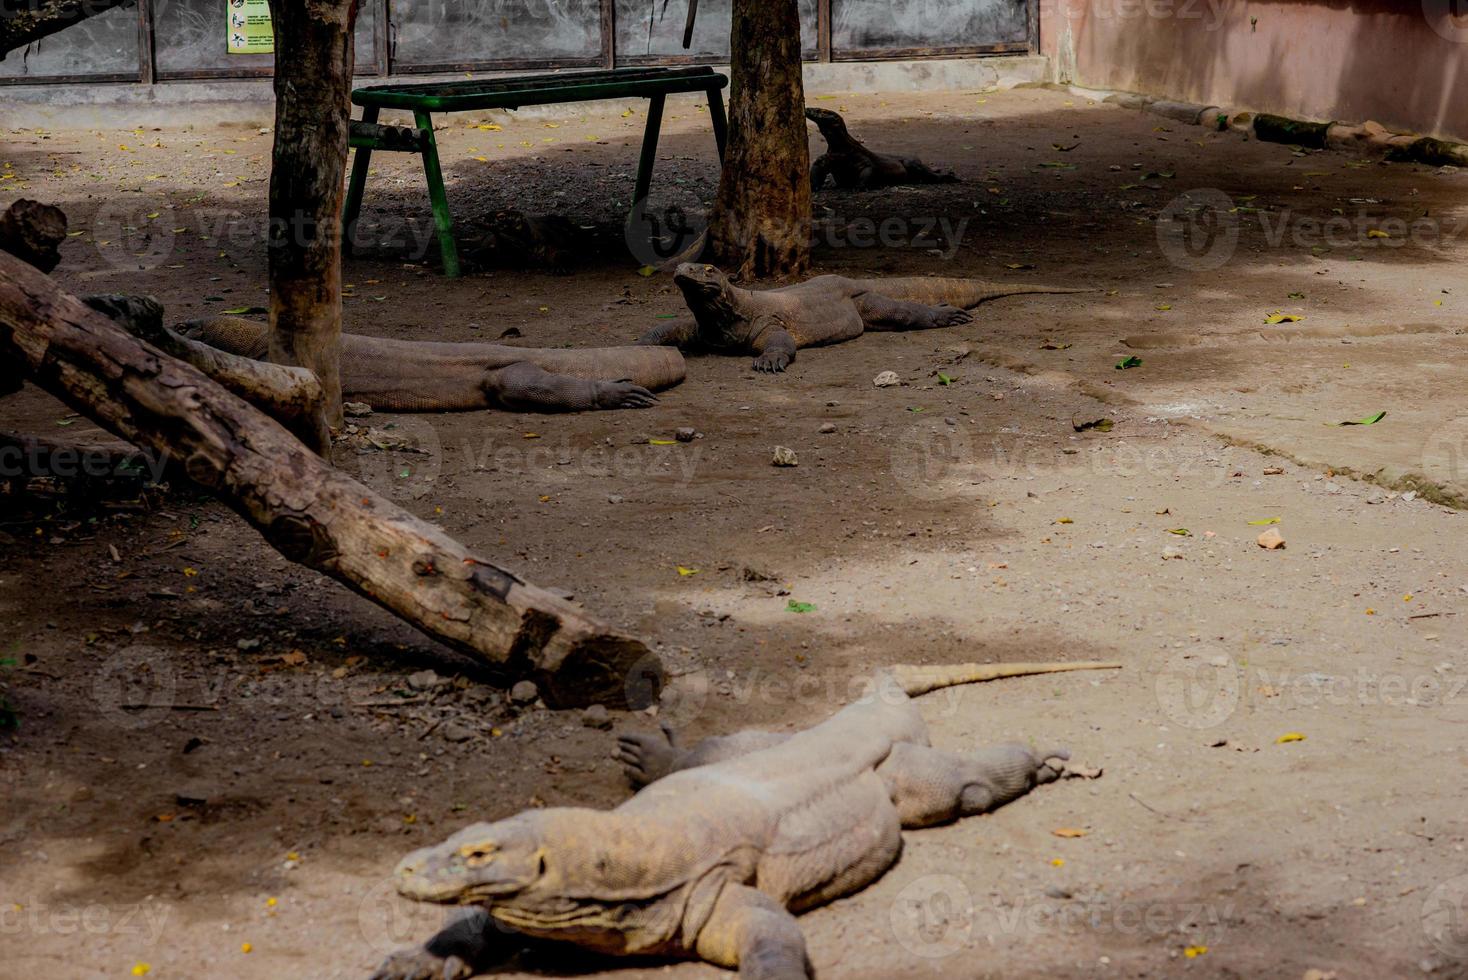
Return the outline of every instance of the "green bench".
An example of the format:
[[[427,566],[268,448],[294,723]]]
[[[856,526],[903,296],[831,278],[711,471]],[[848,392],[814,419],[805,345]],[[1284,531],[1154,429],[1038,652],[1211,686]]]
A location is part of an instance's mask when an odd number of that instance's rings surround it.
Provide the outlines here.
[[[633,199],[634,208],[648,196],[666,96],[670,94],[704,92],[719,153],[723,157],[728,126],[721,91],[728,83],[727,77],[707,67],[672,68],[642,68],[548,73],[536,75],[434,83],[396,83],[358,88],[352,92],[352,102],[363,108],[362,119],[351,124],[350,145],[356,150],[344,208],[344,246],[349,252],[362,202],[371,155],[374,150],[413,152],[421,154],[445,276],[460,276],[460,261],[434,135],[433,113],[495,109],[517,109],[523,106],[613,99],[648,98],[649,105]],[[415,127],[378,125],[378,116],[383,108],[413,111]]]

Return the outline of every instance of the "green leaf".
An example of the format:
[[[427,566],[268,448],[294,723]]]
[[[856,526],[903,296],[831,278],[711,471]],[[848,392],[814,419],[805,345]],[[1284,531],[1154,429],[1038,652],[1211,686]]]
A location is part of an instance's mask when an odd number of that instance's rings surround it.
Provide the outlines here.
[[[947,386],[952,384],[954,378],[945,374],[946,373],[939,372],[937,376],[939,385],[942,386]]]
[[[1135,355],[1131,355],[1120,361],[1115,365],[1115,369],[1120,370],[1129,369],[1141,366],[1143,362],[1141,358]]]
[[[814,611],[816,607],[813,603],[801,602],[792,599],[787,602],[786,611],[794,613],[805,613]]]
[[[1095,429],[1096,431],[1105,432],[1111,431],[1114,425],[1114,420],[1108,417],[1104,417],[1096,419],[1084,421],[1079,421],[1073,416],[1072,421],[1073,431],[1080,432]]]
[[[1192,536],[1192,532],[1186,528],[1174,528],[1172,529],[1167,529],[1168,533],[1179,536]]]
[[[1281,518],[1276,517],[1253,520],[1247,522],[1249,526],[1262,526],[1275,525],[1281,523]]]
[[[1387,413],[1383,410],[1370,416],[1357,420],[1352,420],[1342,421],[1334,424],[1338,426],[1373,425],[1383,419]]]
[[[269,312],[267,308],[256,306],[242,306],[224,310],[223,313],[229,315],[245,315],[266,314]]]

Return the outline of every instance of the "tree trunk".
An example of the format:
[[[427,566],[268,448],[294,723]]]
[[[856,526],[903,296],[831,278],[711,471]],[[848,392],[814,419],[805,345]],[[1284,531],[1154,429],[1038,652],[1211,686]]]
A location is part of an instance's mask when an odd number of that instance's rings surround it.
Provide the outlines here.
[[[350,115],[350,93],[354,60],[353,35],[358,0],[270,0],[275,39],[275,76],[276,114],[270,186],[268,256],[271,295],[269,361],[308,368],[320,379],[326,398],[328,424],[337,428],[342,424],[340,369],[341,299],[341,220]]]
[[[662,675],[655,658],[639,641],[617,634],[567,602],[471,554],[436,527],[414,517],[306,449],[281,426],[192,367],[136,339],[106,317],[60,291],[45,275],[9,256],[0,256],[0,363],[18,364],[29,379],[121,438],[181,462],[183,471],[234,508],[287,558],[330,575],[443,642],[490,663],[508,675],[533,677],[548,703],[569,706],[594,702],[639,707],[655,700]]]
[[[732,67],[729,136],[718,193],[710,224],[710,258],[741,279],[798,274],[808,268],[811,213],[810,163],[804,104],[798,0],[734,0],[731,34]]]
[[[0,0],[0,59],[9,52],[62,30],[82,20],[117,6],[131,5],[134,0],[38,0]]]

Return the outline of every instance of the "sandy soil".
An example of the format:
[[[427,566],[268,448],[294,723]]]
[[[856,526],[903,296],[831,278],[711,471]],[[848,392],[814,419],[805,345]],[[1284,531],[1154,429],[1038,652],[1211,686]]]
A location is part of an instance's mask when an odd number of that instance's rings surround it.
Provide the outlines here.
[[[1462,482],[1462,207],[1468,176],[1254,143],[1048,91],[828,99],[873,146],[957,169],[964,183],[868,195],[825,191],[819,271],[930,273],[1094,286],[1097,294],[1001,299],[964,327],[804,351],[785,377],[755,377],[744,358],[692,359],[689,381],[640,414],[374,416],[372,426],[416,440],[427,454],[338,452],[338,462],[470,544],[655,642],[676,676],[660,712],[694,736],[752,726],[802,728],[843,703],[851,680],[881,663],[1098,657],[1126,661],[1119,674],[1020,679],[929,696],[935,742],[949,747],[1011,739],[1066,745],[1105,776],[1048,787],[991,816],[910,835],[901,863],[865,892],[802,918],[821,976],[1468,976],[1468,862],[1464,808],[1468,571],[1454,486]],[[625,797],[605,733],[575,713],[512,705],[483,673],[339,588],[283,562],[222,506],[178,490],[141,509],[0,497],[1,684],[21,726],[0,738],[0,977],[119,977],[146,963],[151,977],[363,977],[388,949],[428,935],[442,915],[395,899],[388,874],[402,853],[471,822],[539,804],[608,806]],[[178,319],[263,302],[268,134],[247,130],[9,134],[2,187],[65,206],[77,234],[57,276],[77,292],[154,292]],[[402,338],[493,339],[512,326],[531,345],[622,343],[683,308],[667,277],[643,278],[610,248],[573,276],[501,271],[445,282],[398,237],[349,263],[348,329]],[[630,188],[642,118],[617,105],[584,118],[506,117],[440,135],[457,214],[467,233],[501,206],[557,212],[616,231]],[[688,100],[671,109],[656,193],[692,206],[710,198],[716,173],[705,116]],[[382,157],[368,194],[371,238],[423,226],[427,203],[411,157]],[[96,431],[32,389],[3,403],[5,428],[84,440]],[[1180,247],[1176,221],[1208,188],[1222,193],[1237,245]],[[519,963],[526,973],[714,977],[702,964],[621,966],[574,958]],[[1265,552],[1254,538],[1275,517],[1289,547]],[[649,446],[681,425],[704,433],[691,445]],[[1360,222],[1324,241],[1311,230],[1337,216]],[[798,468],[771,467],[774,445],[797,449]],[[419,691],[407,677],[429,668],[447,683]],[[852,245],[889,218],[883,246]],[[613,717],[617,727],[652,728],[642,714]],[[878,390],[870,379],[887,369],[905,384]],[[1333,427],[1384,410],[1375,426]],[[1107,416],[1109,432],[1072,426]]]

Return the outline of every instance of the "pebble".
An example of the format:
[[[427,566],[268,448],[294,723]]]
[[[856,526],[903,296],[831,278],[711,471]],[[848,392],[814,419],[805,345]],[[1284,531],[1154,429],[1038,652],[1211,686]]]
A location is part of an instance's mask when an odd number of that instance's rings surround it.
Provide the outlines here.
[[[607,499],[609,504],[621,504],[624,500],[624,496],[617,494],[610,494]]]
[[[889,370],[881,372],[873,378],[873,384],[877,387],[882,388],[899,385],[901,382],[899,376],[894,372]]]
[[[521,705],[527,705],[533,703],[538,697],[538,689],[534,682],[527,680],[518,681],[511,689],[509,697],[512,704]]]
[[[447,682],[429,668],[409,675],[407,681],[410,688],[417,691],[426,691]]]
[[[1277,528],[1271,527],[1259,535],[1256,540],[1260,547],[1269,550],[1277,550],[1286,548],[1286,543],[1284,538]]]
[[[607,708],[603,705],[598,704],[587,707],[582,713],[581,720],[583,726],[600,730],[607,730],[611,728],[613,723]]]
[[[681,427],[676,429],[674,434],[676,441],[684,443],[691,442],[701,434],[691,427]]]
[[[369,404],[362,402],[356,402],[348,401],[343,403],[343,414],[347,417],[365,417],[373,414],[373,409]]]
[[[237,641],[236,646],[239,651],[250,651],[258,649],[261,645],[261,640],[257,638],[245,638]]]
[[[459,723],[451,721],[443,725],[441,730],[442,736],[446,741],[457,743],[466,741],[473,737],[475,731]]]
[[[836,433],[837,429],[836,425],[831,422],[825,422],[819,428],[819,433],[824,434]]]
[[[772,465],[779,467],[794,467],[798,465],[798,457],[795,451],[787,447],[780,446],[776,446],[772,458]]]

